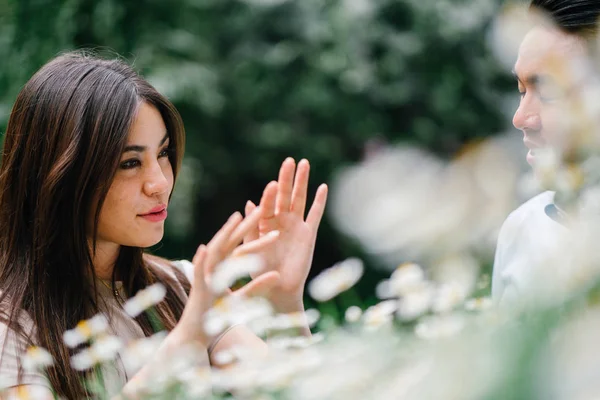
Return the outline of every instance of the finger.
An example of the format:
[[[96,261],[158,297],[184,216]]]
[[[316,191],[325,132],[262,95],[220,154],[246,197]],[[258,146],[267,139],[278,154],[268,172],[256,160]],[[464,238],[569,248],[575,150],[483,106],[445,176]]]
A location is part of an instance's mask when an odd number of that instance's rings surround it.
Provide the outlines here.
[[[227,256],[231,251],[228,245],[232,232],[242,223],[243,219],[239,212],[235,212],[222,227],[213,237],[206,247],[207,256],[205,262],[206,266],[205,268],[211,271],[215,265]]]
[[[278,180],[278,189],[276,203],[276,213],[284,212],[288,212],[290,208],[295,168],[295,162],[293,158],[287,158],[283,163],[280,169]]]
[[[272,231],[258,239],[252,241],[244,244],[235,248],[232,255],[236,257],[253,253],[259,253],[265,249],[276,241],[279,235],[279,231]]]
[[[231,233],[240,223],[243,219],[240,213],[236,211],[229,218],[226,222],[213,237],[207,246],[210,247],[219,247],[220,245]]]
[[[323,184],[319,186],[312,205],[309,211],[306,221],[310,228],[316,233],[323,215],[327,200],[328,188],[326,184]]]
[[[271,271],[258,276],[252,280],[241,288],[233,292],[234,295],[248,297],[266,297],[269,293],[272,290],[279,284],[281,277],[278,271]]]
[[[236,225],[229,226],[227,230],[223,230],[227,235],[221,237],[216,241],[208,246],[208,256],[205,268],[205,272],[206,276],[210,276],[218,264],[231,254],[237,245],[240,244],[244,237],[251,229],[255,229],[261,216],[261,208],[257,207],[251,214]]]
[[[249,232],[258,228],[258,223],[262,215],[262,208],[259,206],[254,209],[252,213],[247,216],[233,231],[230,236],[227,243],[228,253],[230,253],[235,247],[241,243],[243,239]]]
[[[264,191],[260,202],[260,206],[263,210],[263,218],[273,218],[275,215],[276,202],[278,191],[278,186],[279,186],[277,181],[272,181],[266,186]]]
[[[247,233],[244,237],[243,242],[244,243],[248,243],[259,238],[259,231],[257,226],[256,228]],[[253,212],[256,207],[256,206],[252,201],[248,201],[246,204],[245,209],[245,217],[247,217]],[[263,212],[264,214],[264,210],[263,208]]]
[[[202,285],[204,281],[204,262],[207,254],[206,250],[206,246],[203,244],[198,247],[198,248],[193,258],[192,262],[194,266],[194,286],[197,287],[200,285],[202,291]]]
[[[261,199],[260,206],[262,210],[262,217],[259,226],[259,232],[263,234],[277,228],[277,226],[275,218],[276,202],[278,190],[278,182],[272,181],[266,186]]]
[[[305,208],[306,206],[308,185],[310,168],[309,160],[303,159],[298,164],[294,181],[291,199],[291,206],[290,211],[304,219]]]

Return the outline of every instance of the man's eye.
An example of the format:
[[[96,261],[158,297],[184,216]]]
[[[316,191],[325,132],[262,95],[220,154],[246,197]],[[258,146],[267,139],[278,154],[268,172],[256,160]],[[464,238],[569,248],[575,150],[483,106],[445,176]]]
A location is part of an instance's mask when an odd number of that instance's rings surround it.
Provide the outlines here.
[[[559,92],[552,90],[541,90],[539,93],[539,97],[542,102],[545,103],[550,103],[557,100],[561,96]]]
[[[140,164],[139,160],[133,159],[132,160],[128,160],[121,163],[120,166],[121,169],[131,169],[136,167],[140,165]]]

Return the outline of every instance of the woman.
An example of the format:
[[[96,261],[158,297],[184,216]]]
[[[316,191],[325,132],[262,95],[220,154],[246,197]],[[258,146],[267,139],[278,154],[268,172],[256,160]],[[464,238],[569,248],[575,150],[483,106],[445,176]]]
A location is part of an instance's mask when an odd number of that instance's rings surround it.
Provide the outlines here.
[[[303,311],[302,298],[303,288],[310,266],[317,230],[325,205],[327,188],[322,184],[305,221],[304,216],[309,167],[305,160],[297,165],[290,158],[283,163],[278,181],[267,185],[259,208],[248,202],[245,218],[235,212],[207,246],[200,246],[193,262],[193,278],[190,283],[169,261],[145,254],[143,250],[161,241],[170,197],[183,154],[184,130],[179,114],[167,100],[123,62],[103,60],[83,54],[69,53],[56,58],[41,68],[27,83],[17,97],[7,126],[0,177],[0,302],[2,306],[0,378],[5,387],[44,387],[49,397],[53,389],[59,396],[71,399],[89,396],[80,380],[91,372],[80,374],[70,367],[70,357],[76,352],[63,344],[63,333],[99,312],[109,314],[111,333],[129,340],[152,335],[152,323],[146,314],[131,319],[122,309],[122,302],[150,284],[160,282],[168,288],[165,299],[155,307],[160,324],[169,332],[156,357],[157,361],[190,344],[215,351],[236,344],[259,346],[263,343],[243,327],[234,327],[219,337],[208,337],[202,327],[204,313],[210,308],[215,296],[205,283],[216,264],[233,253],[237,255],[260,252],[267,262],[264,271],[236,294],[243,295],[266,294],[279,312]],[[30,344],[48,349],[55,363],[47,371],[48,381],[40,374],[22,371],[19,358]],[[117,363],[116,378],[128,399],[137,397],[157,365],[147,364],[132,377]]]
[[[530,5],[531,16],[539,16],[521,43],[514,71],[522,99],[513,119],[514,126],[522,132],[525,146],[529,149],[527,160],[544,185],[545,156],[556,154],[564,165],[574,164],[582,149],[589,151],[589,137],[582,137],[581,131],[588,135],[595,133],[589,128],[597,125],[596,116],[589,112],[590,100],[587,94],[598,89],[597,71],[594,58],[597,53],[597,39],[599,32],[600,2],[593,0],[533,0]],[[572,269],[563,266],[577,264],[570,258],[576,253],[574,245],[582,245],[580,240],[573,241],[573,232],[565,228],[572,210],[556,190],[557,185],[546,185],[549,190],[533,198],[511,213],[501,229],[495,258],[492,287],[493,295],[498,302],[511,305],[526,299],[536,302],[557,299],[561,290],[567,289],[576,275]],[[585,176],[584,185],[597,184],[590,176]],[[550,274],[549,265],[557,265]],[[581,194],[586,186],[577,189]]]

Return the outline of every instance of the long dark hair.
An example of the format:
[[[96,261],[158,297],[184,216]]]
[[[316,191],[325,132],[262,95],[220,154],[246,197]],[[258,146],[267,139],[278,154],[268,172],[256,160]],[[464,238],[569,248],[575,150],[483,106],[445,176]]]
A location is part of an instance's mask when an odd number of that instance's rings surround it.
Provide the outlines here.
[[[86,52],[66,53],[47,63],[28,81],[19,94],[13,107],[5,135],[0,178],[0,304],[10,305],[2,307],[1,320],[30,343],[47,348],[56,362],[48,371],[49,380],[57,394],[69,398],[80,398],[88,395],[81,382],[82,376],[70,367],[71,351],[62,343],[63,332],[97,313],[99,309],[92,256],[87,233],[93,232],[93,244],[96,237],[100,211],[116,171],[131,126],[142,101],[152,105],[161,113],[170,137],[170,161],[176,177],[183,156],[184,130],[180,116],[172,104],[122,61],[100,59]],[[165,283],[168,290],[166,298],[156,309],[162,324],[166,329],[172,329],[183,312],[184,301],[175,291],[172,276],[150,262],[143,249],[122,246],[113,273],[113,281],[118,276],[129,296],[157,281]],[[32,319],[37,334],[35,344],[18,322],[19,315],[23,312]],[[147,336],[154,331],[147,316],[142,315],[136,319]]]
[[[542,11],[547,14],[556,25],[563,31],[590,39],[598,33],[600,12],[600,2],[597,0],[532,0],[530,4],[531,8]]]

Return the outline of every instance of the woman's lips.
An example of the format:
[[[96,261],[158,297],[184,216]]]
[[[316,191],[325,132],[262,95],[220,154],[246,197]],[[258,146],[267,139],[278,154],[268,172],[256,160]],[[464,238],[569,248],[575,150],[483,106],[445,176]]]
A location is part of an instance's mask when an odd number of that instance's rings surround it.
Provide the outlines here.
[[[138,215],[141,217],[151,222],[159,222],[164,221],[167,217],[167,211],[166,206],[162,205],[154,208],[148,212],[149,213]]]

